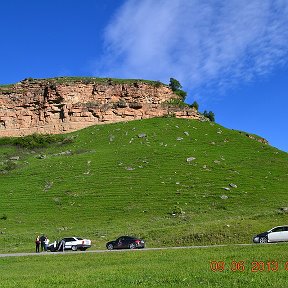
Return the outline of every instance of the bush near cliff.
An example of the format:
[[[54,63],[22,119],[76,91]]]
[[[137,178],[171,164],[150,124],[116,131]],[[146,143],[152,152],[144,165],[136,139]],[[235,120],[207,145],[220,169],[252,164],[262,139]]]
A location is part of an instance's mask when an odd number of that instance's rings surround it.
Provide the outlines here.
[[[179,81],[173,78],[170,78],[170,81],[169,86],[174,93],[178,96],[179,96],[182,101],[184,102],[186,98],[187,94],[185,91],[181,90],[182,86]]]
[[[19,147],[31,149],[39,148],[43,148],[53,143],[57,143],[61,144],[74,142],[73,141],[73,137],[68,137],[64,135],[41,134],[35,134],[37,133],[23,137],[16,137],[12,138],[10,137],[6,137],[0,138],[0,145],[14,145]]]

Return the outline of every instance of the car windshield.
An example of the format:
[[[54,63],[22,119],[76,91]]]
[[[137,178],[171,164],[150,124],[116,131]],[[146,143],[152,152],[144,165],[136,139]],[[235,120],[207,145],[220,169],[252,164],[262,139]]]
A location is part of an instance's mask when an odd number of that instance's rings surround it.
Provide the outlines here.
[[[284,230],[283,227],[276,227],[272,229],[271,232],[280,232]]]

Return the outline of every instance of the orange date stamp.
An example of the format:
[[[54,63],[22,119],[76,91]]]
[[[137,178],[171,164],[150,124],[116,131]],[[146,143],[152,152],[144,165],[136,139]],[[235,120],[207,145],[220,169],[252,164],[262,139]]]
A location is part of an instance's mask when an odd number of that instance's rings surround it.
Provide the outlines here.
[[[247,271],[255,273],[260,272],[276,272],[280,270],[283,270],[288,272],[288,261],[284,263],[279,264],[278,261],[274,260],[268,261],[250,261],[252,262],[244,261],[236,261],[234,260],[230,262],[220,261],[212,260],[214,261],[210,261],[210,265],[209,267],[212,272],[222,272],[227,271],[238,272],[242,272]]]

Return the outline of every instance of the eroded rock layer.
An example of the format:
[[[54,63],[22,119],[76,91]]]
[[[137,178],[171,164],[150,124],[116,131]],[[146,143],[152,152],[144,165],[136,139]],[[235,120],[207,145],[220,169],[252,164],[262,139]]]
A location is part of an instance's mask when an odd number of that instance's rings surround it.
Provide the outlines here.
[[[169,87],[158,82],[134,80],[124,81],[114,81],[110,79],[100,81],[95,78],[91,78],[85,81],[62,77],[42,80],[26,79],[14,85],[0,86],[0,136],[19,136],[28,135],[34,133],[65,133],[77,130],[91,125],[143,119],[154,117],[161,117],[167,115],[172,115],[176,117],[197,119],[201,119],[204,117],[193,108],[186,107],[182,108],[167,104],[172,99],[178,98]]]

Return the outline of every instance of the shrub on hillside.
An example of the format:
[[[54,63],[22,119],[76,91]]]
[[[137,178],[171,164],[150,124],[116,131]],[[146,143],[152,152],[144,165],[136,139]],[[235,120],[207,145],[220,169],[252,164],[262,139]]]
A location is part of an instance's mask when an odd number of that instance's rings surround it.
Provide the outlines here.
[[[129,104],[129,107],[135,109],[141,109],[142,108],[142,104],[138,102],[133,102]]]
[[[211,122],[215,122],[215,114],[211,111],[207,112],[206,109],[203,114],[204,116],[205,117],[209,119],[210,119]]]
[[[195,101],[190,105],[191,108],[195,108],[198,112],[199,108],[199,104]]]
[[[161,87],[162,83],[159,81],[155,81],[154,83],[153,81],[153,85],[156,89],[157,88]]]
[[[179,81],[173,78],[170,78],[170,81],[169,86],[173,92],[181,98],[183,102],[185,101],[187,94],[185,91],[181,90],[182,86]]]
[[[181,90],[176,90],[178,91],[174,91],[174,94],[178,95],[182,100],[183,102],[186,98],[187,94],[185,91]]]
[[[127,103],[123,100],[119,100],[116,105],[117,107],[122,108],[126,108],[127,107]]]
[[[23,137],[15,138],[14,137],[12,143],[15,145],[25,148],[29,148],[29,149],[45,147],[49,145],[50,144],[58,142],[62,140],[64,140],[60,138],[56,136],[58,135],[42,134],[34,134]]]
[[[174,99],[171,99],[165,102],[164,104],[167,104],[171,106],[180,107],[188,107],[189,105],[181,100],[182,99],[176,98],[172,98]]]
[[[183,87],[182,86],[179,81],[173,78],[170,78],[170,81],[169,86],[172,90],[174,92],[179,90]]]

